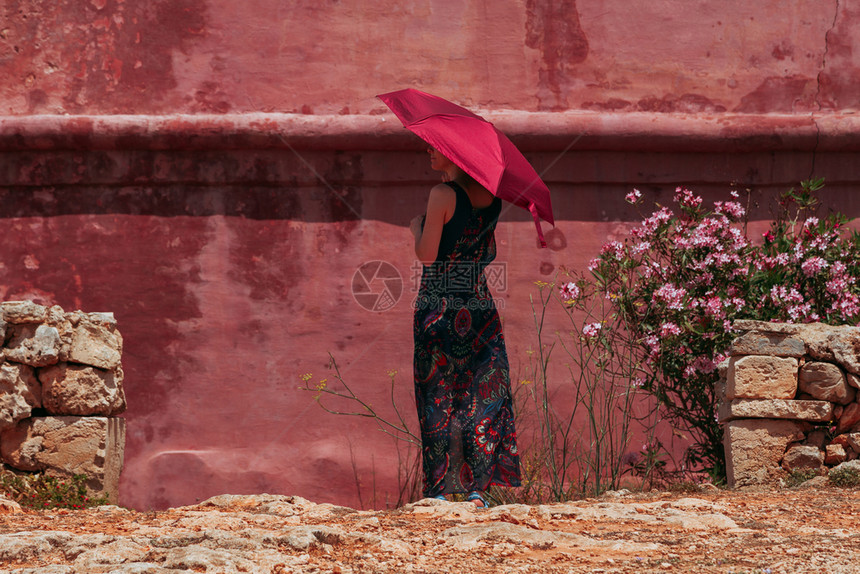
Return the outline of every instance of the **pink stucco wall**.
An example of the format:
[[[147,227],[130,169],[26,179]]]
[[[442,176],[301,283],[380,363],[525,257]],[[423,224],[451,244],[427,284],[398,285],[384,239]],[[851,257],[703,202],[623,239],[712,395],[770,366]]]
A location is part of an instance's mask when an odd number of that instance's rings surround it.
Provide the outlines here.
[[[828,178],[827,197],[852,217],[860,214],[857,119],[859,59],[851,33],[860,17],[849,2],[748,2],[577,0],[510,2],[220,2],[213,0],[38,2],[5,1],[0,30],[0,211],[7,240],[0,245],[0,296],[116,313],[125,340],[128,440],[120,501],[135,508],[166,507],[225,492],[278,492],[345,504],[367,503],[386,504],[394,495],[397,456],[389,440],[362,420],[326,416],[299,387],[301,373],[328,378],[328,352],[336,356],[346,380],[388,412],[388,371],[397,370],[397,398],[411,414],[411,283],[413,260],[406,224],[422,207],[434,181],[419,143],[407,135],[373,95],[409,85],[448,97],[488,115],[522,147],[552,189],[558,227],[547,234],[550,249],[537,250],[532,222],[518,209],[505,210],[498,230],[499,258],[509,273],[500,297],[515,379],[524,375],[534,339],[528,295],[562,265],[582,269],[605,241],[620,237],[638,217],[622,196],[635,186],[665,205],[676,185],[686,185],[720,199],[733,182],[753,190],[756,220],[768,218],[764,198],[813,174]],[[363,309],[351,295],[353,275],[362,262],[387,260],[403,275],[404,293],[393,308],[376,314]],[[562,364],[555,370],[560,404],[564,402]]]
[[[684,0],[530,0],[507,2],[439,0],[361,2],[354,0],[255,0],[251,2],[201,0],[41,2],[8,0],[4,3],[0,59],[5,81],[0,88],[0,114],[224,113],[253,111],[326,114],[369,114],[384,110],[373,95],[406,86],[421,87],[478,108],[558,111],[586,109],[609,111],[770,113],[857,109],[860,94],[856,78],[860,65],[852,34],[860,11],[851,2],[792,0],[732,1]]]

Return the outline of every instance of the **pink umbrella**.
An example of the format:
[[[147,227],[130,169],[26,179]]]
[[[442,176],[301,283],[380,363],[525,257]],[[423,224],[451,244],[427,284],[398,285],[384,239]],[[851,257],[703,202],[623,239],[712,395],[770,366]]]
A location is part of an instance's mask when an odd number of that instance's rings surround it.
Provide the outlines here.
[[[532,214],[542,247],[546,246],[539,219],[554,224],[549,190],[529,163],[509,139],[486,120],[464,108],[439,97],[410,88],[376,96],[385,103],[405,126],[461,168],[494,195],[528,210]]]

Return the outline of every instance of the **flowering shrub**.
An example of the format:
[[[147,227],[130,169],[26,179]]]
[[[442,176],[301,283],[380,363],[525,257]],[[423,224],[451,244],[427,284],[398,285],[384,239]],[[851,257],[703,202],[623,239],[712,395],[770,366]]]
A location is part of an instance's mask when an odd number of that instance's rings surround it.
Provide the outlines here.
[[[710,211],[703,206],[702,198],[683,188],[676,189],[677,213],[662,206],[643,221],[624,242],[608,242],[589,266],[591,277],[583,276],[561,287],[559,295],[571,308],[581,292],[602,292],[613,302],[613,312],[625,318],[627,334],[643,351],[643,375],[633,383],[656,397],[670,421],[691,431],[694,443],[686,455],[688,465],[705,466],[715,479],[724,476],[723,432],[716,419],[717,401],[715,390],[718,364],[724,360],[733,337],[732,321],[741,319],[858,324],[860,317],[860,234],[845,229],[846,217],[834,213],[821,220],[813,215],[819,205],[814,193],[823,187],[823,180],[803,182],[800,190],[783,193],[775,220],[760,241],[753,241],[745,234],[745,212],[734,191],[732,201],[716,201]],[[635,190],[626,196],[629,202],[639,204],[642,194]],[[582,332],[596,334],[600,324],[590,324]]]
[[[69,479],[62,479],[42,474],[15,474],[9,471],[0,472],[0,492],[17,501],[21,506],[41,510],[58,508],[73,509],[80,509],[107,504],[107,497],[97,497],[93,498],[88,495],[86,485],[87,479],[86,475],[76,475]]]

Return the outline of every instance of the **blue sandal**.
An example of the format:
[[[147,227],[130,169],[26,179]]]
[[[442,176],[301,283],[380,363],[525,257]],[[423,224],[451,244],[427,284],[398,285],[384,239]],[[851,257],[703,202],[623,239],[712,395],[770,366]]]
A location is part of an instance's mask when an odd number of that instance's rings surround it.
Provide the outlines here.
[[[473,502],[480,502],[480,505],[475,505],[478,510],[486,510],[489,506],[487,502],[478,491],[472,491],[467,497],[467,501]]]

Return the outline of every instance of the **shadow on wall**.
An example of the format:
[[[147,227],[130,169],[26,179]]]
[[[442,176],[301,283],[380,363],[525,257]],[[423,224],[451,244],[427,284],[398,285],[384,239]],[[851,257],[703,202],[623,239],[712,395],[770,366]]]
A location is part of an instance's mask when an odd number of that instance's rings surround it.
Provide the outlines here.
[[[119,151],[91,150],[84,152],[62,151],[10,152],[0,171],[0,218],[54,217],[66,215],[122,214],[161,217],[203,217],[219,215],[257,220],[289,220],[326,223],[371,220],[402,226],[424,209],[429,188],[440,180],[429,169],[424,151],[376,151],[354,152],[307,150],[220,150],[174,151],[133,150]],[[551,189],[556,220],[562,221],[639,221],[639,212],[624,201],[624,195],[635,187],[656,204],[671,206],[672,194],[678,185],[693,189],[707,200],[726,200],[730,190],[749,191],[749,212],[752,220],[771,218],[764,208],[767,197],[793,186],[809,176],[811,153],[771,152],[735,154],[603,151],[532,152],[528,157]],[[827,180],[822,199],[850,217],[860,216],[860,198],[852,191],[860,178],[846,154],[830,153],[816,157],[817,172]],[[529,221],[529,215],[521,210],[503,210],[502,221]]]

